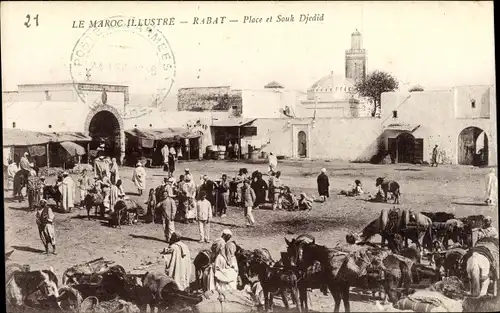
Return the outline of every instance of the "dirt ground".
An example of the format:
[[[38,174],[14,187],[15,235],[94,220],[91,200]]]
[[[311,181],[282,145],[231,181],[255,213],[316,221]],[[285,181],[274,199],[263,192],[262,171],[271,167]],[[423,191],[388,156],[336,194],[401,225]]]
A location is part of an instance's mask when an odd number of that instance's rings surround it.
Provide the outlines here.
[[[421,211],[444,211],[454,213],[458,216],[477,214],[491,215],[498,228],[497,208],[483,205],[485,187],[484,177],[489,169],[461,166],[441,166],[437,168],[413,165],[378,165],[312,161],[284,161],[279,164],[283,183],[289,186],[297,196],[301,191],[317,197],[316,178],[321,168],[326,167],[330,180],[331,198],[325,203],[315,203],[312,212],[296,212],[255,210],[254,214],[257,224],[256,228],[246,228],[242,208],[229,208],[227,218],[215,218],[211,225],[211,240],[216,239],[224,228],[230,228],[236,241],[245,248],[252,249],[260,247],[269,249],[275,258],[279,260],[279,252],[287,248],[283,237],[291,238],[303,233],[315,235],[318,244],[333,246],[338,242],[345,241],[346,231],[359,230],[379,214],[381,209],[393,205],[365,201],[366,195],[355,198],[336,195],[341,189],[350,189],[355,179],[361,179],[365,192],[376,193],[375,180],[380,175],[400,182],[402,194],[400,207]],[[10,200],[11,193],[5,195],[5,251],[16,250],[11,257],[13,261],[22,264],[30,264],[32,269],[52,267],[60,279],[64,270],[73,265],[101,257],[115,261],[129,270],[142,265],[154,264],[147,269],[163,271],[164,266],[159,254],[166,245],[160,224],[141,224],[114,229],[99,220],[86,220],[86,210],[76,208],[71,214],[56,213],[55,225],[58,255],[45,255],[37,230],[34,214],[27,212],[27,201],[20,203]],[[225,173],[230,177],[237,174],[238,168],[245,167],[251,172],[257,170],[267,173],[267,164],[254,164],[223,161],[196,161],[177,164],[176,177],[188,166],[197,181],[203,173],[214,179]],[[197,224],[179,224],[175,227],[190,248],[193,260],[199,250],[210,245],[198,243],[199,236]],[[333,311],[333,298],[314,290],[312,297],[314,311]],[[351,311],[375,311],[374,300],[360,295],[351,294]],[[120,172],[126,192],[134,199],[139,198],[132,182],[132,168],[121,168]],[[162,169],[148,169],[147,189],[157,187],[163,178]],[[47,182],[53,183],[54,178],[50,177]],[[282,301],[277,300],[275,305],[280,306]],[[139,199],[144,203],[146,194]]]

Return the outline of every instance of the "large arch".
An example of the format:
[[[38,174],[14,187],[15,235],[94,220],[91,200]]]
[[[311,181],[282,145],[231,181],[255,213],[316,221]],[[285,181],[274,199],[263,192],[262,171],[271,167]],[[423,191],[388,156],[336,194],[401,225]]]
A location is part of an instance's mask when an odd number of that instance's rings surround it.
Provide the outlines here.
[[[100,105],[88,113],[85,122],[85,130],[88,131],[89,135],[93,139],[90,145],[91,150],[96,149],[100,141],[104,141],[106,144],[106,148],[109,155],[116,158],[122,165],[125,154],[125,144],[124,125],[123,120],[119,112],[114,107],[107,105]]]
[[[467,165],[484,166],[488,165],[489,152],[489,148],[488,137],[484,130],[478,127],[474,126],[470,126],[463,129],[460,133],[458,137],[458,164],[463,165]]]

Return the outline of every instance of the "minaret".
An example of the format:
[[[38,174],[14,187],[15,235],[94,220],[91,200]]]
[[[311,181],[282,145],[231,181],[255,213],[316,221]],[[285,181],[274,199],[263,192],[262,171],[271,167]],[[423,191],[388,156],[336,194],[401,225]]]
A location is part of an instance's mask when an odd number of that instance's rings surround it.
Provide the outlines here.
[[[351,49],[346,50],[345,57],[345,78],[351,79],[355,81],[363,79],[366,77],[366,61],[367,59],[366,54],[366,50],[362,48],[362,35],[357,29],[351,36]]]

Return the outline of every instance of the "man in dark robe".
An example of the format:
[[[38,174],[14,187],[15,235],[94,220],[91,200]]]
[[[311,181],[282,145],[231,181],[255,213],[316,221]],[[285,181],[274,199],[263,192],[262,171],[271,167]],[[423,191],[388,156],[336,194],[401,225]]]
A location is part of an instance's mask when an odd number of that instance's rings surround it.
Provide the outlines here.
[[[327,175],[326,174],[326,170],[327,169],[323,168],[317,179],[318,193],[323,202],[328,198],[329,198],[329,179]]]
[[[266,199],[266,195],[268,188],[268,187],[267,183],[263,180],[261,172],[257,172],[256,171],[255,176],[252,180],[251,187],[254,191],[256,195],[255,207],[258,207],[260,204],[265,203]]]

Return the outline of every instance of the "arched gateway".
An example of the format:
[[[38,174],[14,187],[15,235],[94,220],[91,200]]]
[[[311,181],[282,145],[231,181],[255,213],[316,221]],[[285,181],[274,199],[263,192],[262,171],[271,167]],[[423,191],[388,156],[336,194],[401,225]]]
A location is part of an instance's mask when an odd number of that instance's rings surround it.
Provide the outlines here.
[[[111,157],[115,157],[122,165],[125,154],[125,144],[124,125],[123,120],[119,112],[114,107],[107,105],[100,105],[89,112],[85,121],[85,130],[89,131],[89,136],[93,138],[90,144],[90,150],[96,150],[101,142],[105,142],[105,153]]]
[[[483,166],[488,165],[488,153],[489,147],[488,142],[488,138],[485,132],[480,128],[473,126],[465,128],[461,131],[458,137],[458,163],[462,165],[468,165]]]

